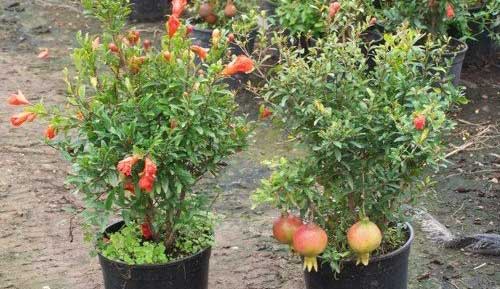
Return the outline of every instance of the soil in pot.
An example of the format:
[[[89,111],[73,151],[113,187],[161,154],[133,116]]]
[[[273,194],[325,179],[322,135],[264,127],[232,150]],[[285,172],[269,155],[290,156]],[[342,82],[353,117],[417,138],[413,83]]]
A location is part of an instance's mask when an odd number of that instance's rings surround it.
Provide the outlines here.
[[[368,266],[361,265],[357,266],[354,261],[346,261],[341,264],[341,273],[335,274],[332,268],[327,264],[322,264],[322,260],[318,259],[319,268],[317,272],[310,272],[304,271],[305,283],[307,289],[351,289],[355,288],[364,289],[407,289],[408,279],[408,263],[410,248],[414,238],[414,232],[412,226],[407,223],[407,240],[405,244],[398,249],[390,253],[380,256],[372,257]]]
[[[463,64],[466,52],[467,52],[468,48],[467,44],[453,37],[448,45],[449,49],[449,52],[444,54],[446,61],[451,59],[452,63],[448,74],[452,77],[452,82],[456,87],[459,83]]]
[[[211,253],[211,248],[207,248],[197,254],[168,263],[164,264],[150,265],[129,265],[122,262],[111,260],[99,254],[99,259],[102,269],[105,289],[208,289],[208,281],[209,261]],[[123,220],[110,226],[105,230],[106,234],[117,232],[124,226]]]
[[[130,3],[132,7],[132,12],[129,18],[133,21],[140,22],[145,22],[156,21],[165,19],[167,15],[171,9],[171,0],[131,0]]]

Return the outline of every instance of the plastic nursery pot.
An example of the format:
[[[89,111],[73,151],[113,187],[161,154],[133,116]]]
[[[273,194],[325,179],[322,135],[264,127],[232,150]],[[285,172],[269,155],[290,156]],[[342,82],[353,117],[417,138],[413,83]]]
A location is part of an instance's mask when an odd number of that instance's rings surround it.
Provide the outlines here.
[[[366,57],[369,71],[373,70],[376,64],[374,60],[375,56],[375,51],[373,47],[380,45],[384,43],[384,39],[382,33],[379,31],[383,31],[383,26],[372,26],[360,35],[362,39],[365,44],[361,48],[363,53]]]
[[[453,37],[448,45],[449,49],[450,47],[450,52],[444,54],[444,58],[447,60],[450,59],[452,60],[452,64],[449,71],[449,75],[452,77],[452,81],[455,86],[459,84],[462,68],[464,60],[468,47],[466,43],[459,40]]]
[[[310,272],[304,271],[306,288],[309,289],[407,289],[408,277],[408,264],[410,248],[414,238],[414,231],[410,224],[407,223],[407,242],[400,248],[388,254],[371,258],[368,266],[361,265],[357,266],[354,261],[347,261],[342,263],[340,274],[335,274],[329,265],[321,263],[322,259],[318,259],[319,268],[317,272]]]
[[[467,65],[476,64],[477,66],[481,66],[489,63],[493,63],[498,60],[496,56],[498,50],[496,46],[494,41],[486,30],[482,29],[478,23],[474,21],[470,21],[468,24],[472,32],[472,34],[475,39],[471,39],[467,40],[467,44],[469,48],[467,52],[464,60],[464,64]],[[471,15],[481,12],[484,8],[486,4],[482,3],[468,10]]]
[[[208,281],[209,261],[211,253],[211,248],[207,248],[197,254],[165,264],[151,265],[129,265],[125,263],[108,259],[99,253],[99,259],[102,269],[105,289],[208,289]],[[120,230],[123,226],[125,222],[121,221],[108,227],[105,232],[109,234]]]
[[[168,12],[171,8],[171,0],[130,0],[132,11],[130,18],[133,21],[141,22],[156,21],[164,19]]]
[[[261,6],[262,10],[266,11],[266,15],[268,16],[272,16],[275,15],[275,11],[278,6],[278,5],[276,2],[276,0],[274,1],[267,0],[263,0],[261,3]]]

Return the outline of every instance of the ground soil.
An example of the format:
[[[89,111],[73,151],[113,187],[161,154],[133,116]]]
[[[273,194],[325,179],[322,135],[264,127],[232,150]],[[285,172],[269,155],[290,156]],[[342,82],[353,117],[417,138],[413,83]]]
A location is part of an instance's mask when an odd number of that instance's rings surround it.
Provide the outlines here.
[[[100,269],[96,258],[88,255],[88,245],[83,242],[79,218],[72,218],[71,208],[78,204],[78,199],[63,182],[70,168],[54,150],[44,144],[41,137],[44,123],[35,122],[18,129],[11,128],[8,119],[17,109],[6,106],[5,97],[20,88],[31,102],[43,99],[48,106],[62,103],[64,94],[61,69],[70,63],[68,54],[74,45],[73,36],[77,30],[96,31],[95,21],[84,18],[76,2],[65,0],[1,0],[0,7],[0,168],[3,172],[0,177],[0,289],[76,289],[103,288]],[[200,186],[220,195],[214,209],[225,216],[217,228],[217,244],[212,252],[209,289],[223,288],[240,289],[304,288],[300,261],[272,239],[270,227],[276,212],[269,208],[251,209],[250,195],[269,171],[261,162],[266,159],[297,153],[270,124],[261,124],[252,139],[249,150],[228,160],[229,165],[219,177],[205,179]],[[457,110],[452,116],[459,124],[449,139],[449,152],[471,140],[489,126],[489,130],[472,145],[450,157],[448,167],[434,175],[438,181],[435,191],[421,197],[416,206],[426,209],[449,228],[453,233],[463,235],[488,232],[500,233],[500,140],[499,136],[500,104],[500,72],[496,67],[470,67],[464,71],[463,77],[470,103]],[[411,257],[410,270],[410,288],[477,289],[500,289],[500,257],[479,256],[458,250],[443,249],[427,240],[416,224],[417,234]],[[237,97],[246,112],[255,115],[257,109],[252,95],[242,94]],[[162,23],[138,25],[146,36],[163,29]],[[40,48],[49,48],[50,60],[41,60],[36,58]]]

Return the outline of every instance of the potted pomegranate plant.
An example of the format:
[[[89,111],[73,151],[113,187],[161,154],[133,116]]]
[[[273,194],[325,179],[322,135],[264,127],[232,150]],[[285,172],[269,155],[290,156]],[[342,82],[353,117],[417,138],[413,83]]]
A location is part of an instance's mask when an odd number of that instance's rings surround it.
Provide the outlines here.
[[[447,53],[443,55],[444,59],[452,63],[449,73],[452,76],[454,85],[458,85],[460,77],[464,58],[468,48],[467,44],[462,40],[470,37],[470,30],[468,26],[468,20],[469,15],[466,3],[460,0],[431,0],[427,1],[415,0],[392,0],[388,1],[381,1],[381,8],[382,13],[386,19],[386,25],[390,28],[398,27],[402,22],[407,21],[415,28],[421,29],[428,33],[426,36],[436,43],[441,42],[447,45]],[[449,32],[451,27],[458,31],[454,34],[462,38],[457,38],[449,37]]]
[[[207,289],[210,249],[214,240],[214,219],[204,194],[194,191],[193,187],[205,174],[216,173],[223,158],[243,148],[248,130],[246,120],[233,114],[237,107],[233,95],[219,79],[242,72],[247,74],[253,70],[253,60],[243,55],[228,61],[219,47],[224,47],[225,39],[212,39],[217,46],[209,50],[193,45],[187,35],[187,27],[178,20],[181,10],[174,10],[167,23],[167,31],[161,40],[161,47],[155,47],[135,30],[124,31],[124,24],[128,16],[127,0],[99,0],[85,3],[89,13],[102,21],[103,34],[94,36],[77,34],[78,47],[73,52],[75,74],[65,73],[67,104],[59,108],[30,103],[20,92],[9,97],[10,104],[24,107],[23,111],[12,116],[11,123],[16,128],[37,118],[48,121],[45,137],[50,145],[59,149],[73,167],[69,180],[86,203],[82,213],[86,223],[87,237],[95,241],[95,245],[103,271],[105,289],[139,288],[144,289]],[[108,227],[109,219],[121,220]]]
[[[433,46],[415,47],[414,43],[423,35],[402,26],[394,35],[385,35],[385,44],[375,47],[375,67],[371,71],[360,47],[361,37],[338,40],[345,35],[332,34],[318,43],[312,53],[304,58],[296,51],[284,49],[284,60],[265,88],[264,98],[267,102],[265,109],[290,132],[292,138],[298,140],[303,152],[296,157],[284,158],[270,162],[273,173],[251,197],[255,205],[270,204],[281,211],[281,215],[273,224],[273,234],[278,242],[289,245],[291,250],[303,257],[306,289],[350,288],[377,289],[406,289],[409,250],[413,239],[413,229],[405,220],[400,207],[431,183],[430,178],[423,175],[424,171],[437,169],[443,156],[442,136],[453,126],[446,114],[451,105],[465,101],[461,91],[449,82],[442,82],[439,71],[447,68],[437,66],[436,62],[427,53]],[[361,28],[354,35],[360,35]]]
[[[364,0],[326,1],[314,0],[301,1],[293,0],[277,0],[276,14],[273,21],[283,28],[288,36],[287,40],[291,46],[297,46],[303,49],[307,52],[309,48],[314,46],[316,41],[324,37],[328,34],[334,32],[338,34],[342,34],[347,38],[352,32],[354,27],[361,24],[370,23],[363,32],[365,43],[380,44],[383,38],[380,30],[376,23],[376,19],[371,16],[374,10],[371,3]]]

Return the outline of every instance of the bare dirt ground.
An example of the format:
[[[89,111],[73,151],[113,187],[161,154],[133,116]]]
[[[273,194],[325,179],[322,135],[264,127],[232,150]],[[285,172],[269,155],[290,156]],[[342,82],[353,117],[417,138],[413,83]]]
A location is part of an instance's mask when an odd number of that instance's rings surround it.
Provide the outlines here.
[[[36,122],[17,129],[12,129],[7,119],[17,110],[6,105],[5,97],[20,88],[31,102],[42,99],[49,105],[61,104],[63,100],[62,68],[70,63],[68,55],[73,44],[74,33],[79,30],[95,31],[96,25],[93,20],[84,19],[75,1],[61,0],[0,0],[0,170],[0,289],[40,289],[48,287],[52,289],[102,289],[101,274],[97,259],[88,255],[88,245],[83,242],[78,218],[74,219],[73,242],[69,232],[72,214],[67,211],[79,200],[63,182],[69,169],[56,152],[41,141],[44,123]],[[270,227],[276,212],[268,208],[250,209],[249,195],[269,172],[260,162],[265,159],[294,153],[293,148],[285,143],[276,129],[263,124],[257,130],[249,150],[232,158],[227,169],[219,177],[204,180],[202,186],[220,194],[215,207],[217,212],[225,216],[217,229],[217,241],[211,261],[209,289],[295,289],[304,288],[299,260],[290,256],[286,249],[272,241]],[[499,135],[500,107],[500,71],[492,67],[466,69],[463,76],[471,102],[453,115],[459,124],[450,139],[450,152],[468,142],[472,144],[451,156],[449,166],[435,175],[438,182],[434,192],[422,197],[416,206],[425,208],[454,233],[464,235],[489,232],[500,233],[500,139]],[[428,241],[419,230],[412,251],[410,267],[410,288],[447,289],[500,289],[500,258],[480,256],[457,250],[443,249]],[[137,26],[146,34],[162,29],[162,23]],[[243,95],[238,98],[251,113],[255,114],[251,96]],[[50,57],[48,61],[35,58],[41,48],[49,47]]]

